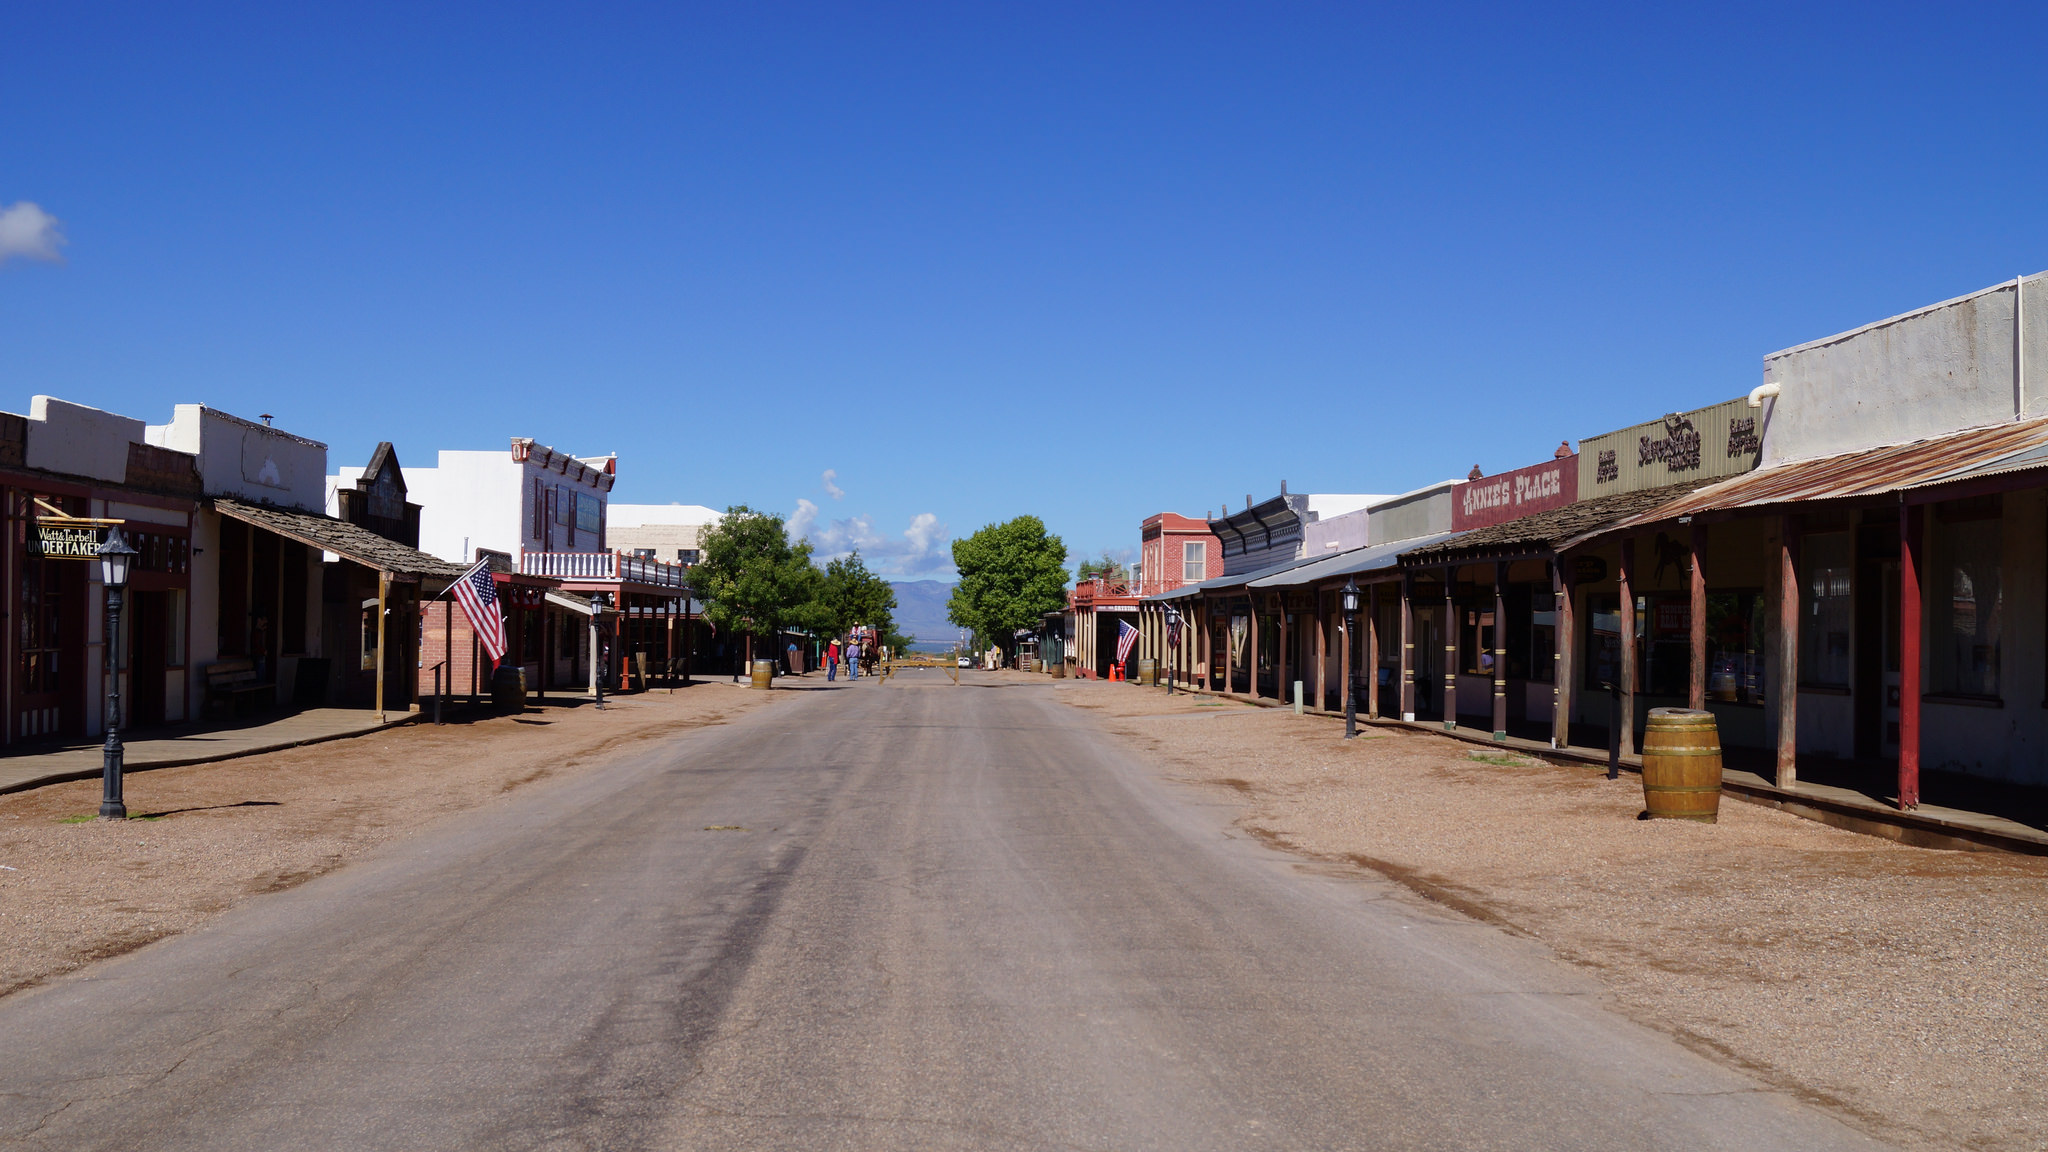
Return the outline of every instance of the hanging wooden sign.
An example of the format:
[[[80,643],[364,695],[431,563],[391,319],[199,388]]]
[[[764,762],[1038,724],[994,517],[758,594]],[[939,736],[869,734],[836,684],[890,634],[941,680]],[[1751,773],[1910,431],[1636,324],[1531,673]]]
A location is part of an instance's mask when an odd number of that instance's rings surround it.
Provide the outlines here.
[[[29,556],[50,559],[94,560],[110,529],[126,522],[120,519],[72,517],[38,499],[37,503],[55,514],[35,517],[33,529],[28,535],[27,550]]]

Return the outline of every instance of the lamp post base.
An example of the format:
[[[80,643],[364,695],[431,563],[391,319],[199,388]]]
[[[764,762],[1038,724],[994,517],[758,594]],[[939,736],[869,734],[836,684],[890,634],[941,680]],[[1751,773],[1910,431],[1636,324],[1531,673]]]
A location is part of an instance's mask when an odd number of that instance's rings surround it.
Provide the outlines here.
[[[123,751],[119,743],[109,742],[103,763],[103,798],[98,814],[101,819],[126,820],[128,815],[123,796],[123,778],[124,762]]]

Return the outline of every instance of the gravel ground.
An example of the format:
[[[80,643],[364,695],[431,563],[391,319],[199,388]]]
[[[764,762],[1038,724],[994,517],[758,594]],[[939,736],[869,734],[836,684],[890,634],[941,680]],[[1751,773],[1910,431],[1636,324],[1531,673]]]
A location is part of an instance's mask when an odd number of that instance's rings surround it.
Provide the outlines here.
[[[1904,1147],[2048,1148],[2048,888],[2048,859],[1912,848],[1724,798],[1719,824],[1636,820],[1643,802],[1638,778],[1496,752],[1425,732],[1374,727],[1347,744],[1339,720],[1112,684],[1039,678],[1174,776],[1237,795],[1243,828],[1291,850],[1388,874],[1434,899],[1542,941],[1566,959],[1597,971],[1625,1012],[1848,1115]]]
[[[516,788],[574,771],[610,749],[708,723],[779,698],[710,680],[674,693],[657,692],[608,700],[606,711],[563,704],[442,727],[423,724],[233,761],[136,773],[126,780],[127,823],[96,821],[101,786],[97,778],[0,796],[0,994],[190,928],[252,896],[298,884],[436,819],[492,802]]]

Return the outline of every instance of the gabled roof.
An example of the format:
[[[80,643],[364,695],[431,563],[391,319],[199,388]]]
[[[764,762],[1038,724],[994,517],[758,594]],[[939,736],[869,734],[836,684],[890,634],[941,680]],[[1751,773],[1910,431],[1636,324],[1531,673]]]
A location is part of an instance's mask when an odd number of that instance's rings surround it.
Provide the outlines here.
[[[211,502],[218,514],[264,529],[282,537],[335,554],[360,565],[407,580],[450,580],[461,575],[467,568],[384,538],[352,523],[321,514],[247,503],[230,497],[215,497]]]

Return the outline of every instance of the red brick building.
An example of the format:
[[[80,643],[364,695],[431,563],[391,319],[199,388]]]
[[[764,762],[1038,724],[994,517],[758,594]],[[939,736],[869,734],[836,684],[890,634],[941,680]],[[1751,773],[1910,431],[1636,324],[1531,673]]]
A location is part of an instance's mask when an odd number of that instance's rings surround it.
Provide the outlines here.
[[[1220,540],[1210,531],[1207,521],[1163,511],[1144,520],[1141,526],[1139,585],[1133,592],[1140,596],[1163,593],[1222,574],[1222,553]]]

